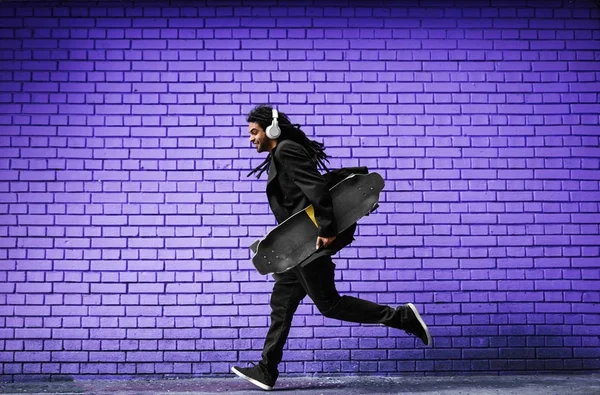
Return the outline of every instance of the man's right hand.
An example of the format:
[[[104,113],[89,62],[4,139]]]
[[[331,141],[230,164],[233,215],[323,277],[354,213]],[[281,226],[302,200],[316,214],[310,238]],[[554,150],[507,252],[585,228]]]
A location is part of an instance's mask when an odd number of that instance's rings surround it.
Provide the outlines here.
[[[325,248],[329,246],[336,238],[336,236],[332,236],[334,237],[319,237],[317,238],[316,247],[317,250],[321,248],[321,247]]]

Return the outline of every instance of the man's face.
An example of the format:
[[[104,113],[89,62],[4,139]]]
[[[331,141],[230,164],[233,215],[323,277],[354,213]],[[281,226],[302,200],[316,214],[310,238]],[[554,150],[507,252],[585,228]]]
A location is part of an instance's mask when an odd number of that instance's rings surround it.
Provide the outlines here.
[[[265,132],[261,126],[257,123],[249,123],[250,142],[256,146],[257,152],[262,152],[269,151],[273,148],[274,142],[267,137]]]

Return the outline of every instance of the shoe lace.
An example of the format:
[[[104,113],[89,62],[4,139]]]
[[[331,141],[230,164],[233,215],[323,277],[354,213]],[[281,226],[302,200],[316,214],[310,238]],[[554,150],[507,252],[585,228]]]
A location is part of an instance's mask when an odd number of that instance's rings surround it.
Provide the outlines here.
[[[256,368],[260,370],[260,371],[264,373],[268,373],[264,368],[262,365],[255,363],[251,361],[250,361],[248,362],[247,363],[248,367],[252,368]]]
[[[250,369],[254,369],[255,368],[259,370],[261,370],[259,365],[253,362],[246,362],[246,367]]]
[[[268,377],[272,377],[272,373],[267,370],[265,366],[259,363],[258,364],[250,361],[250,362],[246,363],[249,365],[252,365],[251,368],[255,368],[259,370],[262,374]]]
[[[402,306],[401,314],[402,320],[406,322],[408,319],[408,310],[406,307]],[[412,336],[416,336],[415,333],[411,332],[410,329],[411,328],[405,327],[407,328],[403,328],[404,332],[408,335]]]

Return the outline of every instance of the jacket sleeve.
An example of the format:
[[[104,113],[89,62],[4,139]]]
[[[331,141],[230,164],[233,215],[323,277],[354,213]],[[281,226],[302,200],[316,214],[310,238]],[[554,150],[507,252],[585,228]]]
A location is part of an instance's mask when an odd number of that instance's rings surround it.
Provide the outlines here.
[[[337,235],[337,226],[333,210],[332,199],[323,176],[318,172],[316,166],[303,148],[294,144],[282,144],[276,151],[280,163],[282,163],[285,171],[293,182],[295,183],[306,196],[314,208],[315,218],[318,225],[318,236],[323,237],[332,237]]]

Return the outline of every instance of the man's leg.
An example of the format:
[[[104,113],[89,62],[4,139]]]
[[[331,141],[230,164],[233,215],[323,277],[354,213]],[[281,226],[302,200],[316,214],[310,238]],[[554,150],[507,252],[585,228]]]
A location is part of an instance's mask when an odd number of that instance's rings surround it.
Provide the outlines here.
[[[232,372],[261,388],[267,390],[272,389],[278,377],[279,373],[277,368],[282,359],[283,349],[289,333],[293,316],[301,300],[306,296],[306,292],[298,280],[295,273],[289,271],[287,272],[273,275],[275,282],[271,296],[270,302],[271,310],[271,323],[265,339],[262,355],[262,359],[259,363],[253,367],[245,368],[236,366],[232,367]]]
[[[325,256],[301,268],[295,270],[306,291],[322,314],[327,317],[347,321],[361,323],[380,323],[398,329],[402,329],[419,337],[427,346],[431,342],[428,330],[415,307],[410,303],[396,309],[361,299],[349,296],[340,296],[335,287],[334,273],[335,265],[329,256]]]
[[[327,317],[353,322],[364,323],[387,323],[394,317],[395,311],[392,307],[381,305],[365,300],[349,296],[340,296],[335,286],[334,275],[335,265],[329,256],[323,256],[323,257],[297,270],[299,279],[304,287],[306,291],[322,314]]]
[[[305,291],[301,284],[298,280],[295,273],[289,271],[279,274],[274,274],[275,283],[273,289],[270,300],[271,312],[271,322],[270,327],[266,336],[260,364],[264,366],[269,372],[277,376],[278,372],[277,367],[282,359],[283,349],[289,333],[293,316],[299,304],[306,295]]]

